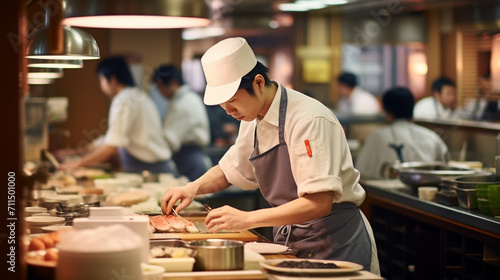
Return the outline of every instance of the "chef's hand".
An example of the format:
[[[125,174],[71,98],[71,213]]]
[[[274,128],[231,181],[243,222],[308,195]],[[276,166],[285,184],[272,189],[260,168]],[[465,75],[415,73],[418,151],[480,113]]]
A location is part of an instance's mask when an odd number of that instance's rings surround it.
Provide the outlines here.
[[[176,207],[176,211],[179,212],[190,204],[194,199],[196,194],[197,188],[194,187],[192,183],[188,183],[185,187],[179,187],[171,188],[167,189],[161,200],[161,205],[162,213],[166,215],[170,213],[173,208],[175,203],[179,200],[182,202]]]
[[[222,207],[214,209],[210,211],[205,220],[206,229],[210,232],[216,232],[224,230],[235,231],[240,231],[249,229],[250,227],[248,220],[250,213],[248,212],[239,210],[228,205]]]
[[[82,166],[80,166],[80,161],[67,161],[69,162],[65,162],[61,164],[60,164],[58,169],[64,171],[73,171],[78,168]]]

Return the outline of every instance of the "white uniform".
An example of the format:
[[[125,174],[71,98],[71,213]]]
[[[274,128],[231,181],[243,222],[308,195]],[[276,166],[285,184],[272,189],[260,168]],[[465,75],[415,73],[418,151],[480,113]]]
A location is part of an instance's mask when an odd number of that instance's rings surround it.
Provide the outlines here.
[[[406,120],[398,120],[390,125],[384,126],[374,131],[367,137],[363,146],[359,152],[355,162],[356,167],[361,174],[362,178],[371,179],[384,179],[381,169],[384,164],[393,164],[398,158],[396,151],[388,145],[390,144],[403,145],[402,151],[403,159],[408,162],[415,161],[431,162],[436,161],[444,161],[447,151],[447,147],[441,138],[434,132],[424,127],[415,124]]]
[[[128,87],[117,94],[112,101],[109,113],[108,129],[104,139],[104,144],[112,146],[125,148],[127,152],[139,160],[149,163],[168,160],[172,155],[161,132],[161,121],[157,110],[154,104],[147,94],[138,88]]]
[[[329,109],[319,102],[295,90],[288,89],[288,103],[284,135],[289,151],[291,168],[298,192],[299,197],[307,193],[313,193],[327,191],[335,191],[335,202],[352,202],[359,206],[365,198],[365,191],[358,183],[360,175],[354,167],[342,126]],[[276,94],[271,106],[263,119],[259,121],[255,120],[250,122],[242,121],[236,142],[223,157],[219,164],[229,182],[244,189],[257,189],[258,185],[249,158],[253,150],[255,125],[258,125],[257,130],[260,151],[267,151],[279,143],[278,118],[279,114],[280,94]],[[312,152],[312,157],[308,156],[304,140],[309,140]]]
[[[443,107],[441,103],[437,101],[434,97],[430,96],[431,97],[426,97],[417,102],[414,107],[413,114],[413,118],[439,119],[449,119],[458,117],[458,114],[451,110]]]
[[[169,101],[167,114],[163,124],[165,136],[170,147],[174,151],[178,151],[182,145],[188,144],[203,147],[208,146],[210,142],[210,132],[208,116],[204,105],[199,95],[189,89],[187,85],[184,85],[176,92],[173,98]]]
[[[337,110],[341,113],[350,114],[377,114],[381,112],[379,103],[375,96],[359,87],[355,87],[349,98],[340,98]]]

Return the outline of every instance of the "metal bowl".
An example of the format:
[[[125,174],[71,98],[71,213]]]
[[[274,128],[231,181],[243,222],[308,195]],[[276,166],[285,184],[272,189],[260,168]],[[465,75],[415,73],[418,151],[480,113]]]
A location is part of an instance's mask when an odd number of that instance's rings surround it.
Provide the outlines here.
[[[219,239],[209,239],[205,240],[199,240],[188,242],[187,247],[196,250],[194,270],[208,271],[229,270],[242,270],[244,267],[244,243],[240,241],[225,240]]]
[[[456,187],[458,188],[467,189],[475,189],[477,185],[486,184],[500,184],[500,176],[494,175],[477,175],[475,176],[464,176],[455,178],[454,182]]]
[[[454,164],[447,164],[443,162],[423,163],[425,162],[406,162],[393,167],[396,171],[401,181],[415,190],[421,186],[439,186],[442,180],[442,177],[471,175],[476,173],[477,171],[466,165]]]

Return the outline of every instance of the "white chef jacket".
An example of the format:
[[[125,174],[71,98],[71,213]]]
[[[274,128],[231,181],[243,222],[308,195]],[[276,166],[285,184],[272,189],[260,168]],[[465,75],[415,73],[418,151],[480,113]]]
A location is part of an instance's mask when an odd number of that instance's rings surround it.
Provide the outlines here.
[[[416,118],[439,119],[446,119],[457,118],[458,114],[448,108],[444,108],[441,103],[437,101],[434,97],[430,96],[422,99],[415,104],[413,112],[413,117]]]
[[[181,145],[194,145],[202,147],[207,146],[210,142],[210,134],[209,121],[205,106],[202,101],[200,96],[191,90],[185,85],[180,87],[169,102],[168,111],[163,124],[164,130],[164,134],[172,151],[178,151],[181,147]]]
[[[140,160],[148,163],[152,163],[165,160],[170,159],[171,153],[161,132],[161,121],[157,110],[154,104],[148,95],[140,89],[131,87],[127,87],[117,94],[112,100],[109,113],[108,128],[104,140],[104,144],[116,147],[124,147],[131,155]]]
[[[406,120],[397,120],[391,124],[378,129],[369,134],[357,156],[355,163],[356,167],[361,173],[362,178],[371,179],[385,179],[381,172],[382,166],[386,163],[390,165],[395,163],[398,158],[396,151],[388,145],[392,143],[398,145],[403,144],[402,152],[404,161],[410,162],[415,161],[429,162],[444,161],[448,150],[446,145],[440,137],[433,131]]]
[[[342,126],[330,110],[318,101],[294,90],[287,89],[288,99],[284,135],[289,151],[291,168],[297,188],[297,196],[302,196],[307,193],[314,193],[328,191],[335,191],[334,202],[340,202],[349,201],[359,205],[363,202],[365,195],[364,189],[358,184],[360,174],[354,167]],[[276,95],[268,111],[262,120],[246,121],[241,122],[238,136],[235,143],[222,158],[219,163],[222,170],[229,182],[243,189],[255,189],[259,187],[254,174],[249,158],[253,150],[255,126],[257,125],[257,134],[259,145],[259,150],[262,154],[279,143],[278,119],[281,96],[281,85],[279,85]],[[308,156],[304,140],[309,140],[312,156]]]
[[[379,103],[375,96],[359,87],[355,87],[349,98],[345,98],[343,97],[339,99],[338,110],[339,112],[349,114],[377,114],[381,112]]]

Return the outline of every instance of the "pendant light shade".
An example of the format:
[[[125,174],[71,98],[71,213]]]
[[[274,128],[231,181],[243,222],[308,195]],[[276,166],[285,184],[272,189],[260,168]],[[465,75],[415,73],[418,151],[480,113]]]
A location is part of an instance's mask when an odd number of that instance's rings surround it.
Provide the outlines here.
[[[53,79],[38,79],[28,78],[27,81],[28,84],[33,85],[44,85],[51,84],[53,83]]]
[[[64,60],[44,59],[28,59],[28,67],[39,68],[55,68],[72,69],[76,69],[83,68],[83,61],[81,60]]]
[[[210,24],[210,10],[205,0],[116,0],[112,1],[100,0],[67,0],[63,22],[65,24],[74,26],[104,28],[145,29],[182,28],[206,26]]]
[[[99,48],[94,38],[86,32],[80,29],[69,26],[62,26],[62,41],[62,51],[55,51],[54,42],[49,31],[49,27],[45,26],[38,29],[32,34],[32,38],[28,45],[26,58],[45,59],[49,59],[78,60],[99,59]]]
[[[61,78],[63,75],[63,71],[62,69],[52,68],[30,68],[28,71],[27,75],[28,79],[52,79]]]

